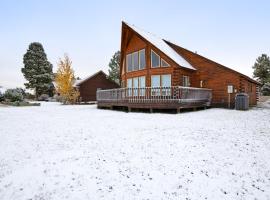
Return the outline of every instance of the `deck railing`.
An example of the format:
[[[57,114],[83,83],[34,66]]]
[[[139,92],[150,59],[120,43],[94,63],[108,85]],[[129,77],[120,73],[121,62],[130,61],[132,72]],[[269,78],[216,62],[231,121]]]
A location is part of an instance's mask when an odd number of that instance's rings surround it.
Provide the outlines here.
[[[185,103],[204,102],[210,105],[212,97],[212,90],[204,88],[185,87],[179,86],[174,86],[170,87],[156,87],[134,88],[122,88],[103,90],[97,90],[97,102],[106,102],[127,103],[164,103],[168,102]]]

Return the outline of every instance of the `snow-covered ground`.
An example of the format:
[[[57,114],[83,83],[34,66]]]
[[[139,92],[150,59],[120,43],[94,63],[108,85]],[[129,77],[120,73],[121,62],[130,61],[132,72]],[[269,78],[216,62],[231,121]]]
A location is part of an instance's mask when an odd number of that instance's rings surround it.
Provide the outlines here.
[[[0,108],[0,200],[30,199],[34,200],[65,199],[75,200],[80,199],[187,199],[270,199],[270,108],[259,108],[248,111],[240,111],[221,109],[214,109],[176,114],[127,113],[118,111],[102,110],[97,110],[95,105],[89,106],[63,106],[56,103],[46,103],[39,107],[16,107]]]

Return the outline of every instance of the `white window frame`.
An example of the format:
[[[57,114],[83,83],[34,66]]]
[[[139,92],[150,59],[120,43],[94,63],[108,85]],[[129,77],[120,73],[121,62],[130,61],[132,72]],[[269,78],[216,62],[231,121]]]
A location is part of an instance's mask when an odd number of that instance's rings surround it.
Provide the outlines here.
[[[172,83],[171,80],[171,74],[162,74],[161,76],[161,80],[160,82],[162,89],[161,93],[162,91],[162,96],[170,96],[171,94],[171,88],[170,88]],[[170,85],[169,86],[165,86],[163,85],[163,81],[164,77],[165,77],[168,76],[170,81]],[[167,88],[162,88],[164,87],[169,87]]]
[[[133,92],[133,96],[138,96],[139,81],[139,78],[138,77],[134,77],[132,78],[133,82],[133,86],[132,84]],[[135,82],[137,82],[136,86],[135,83]]]
[[[140,90],[139,88],[140,92],[139,90],[139,96],[145,96],[145,92],[146,82],[146,77],[144,76],[140,76],[139,79],[139,86]],[[142,84],[142,80],[144,80],[144,85],[142,86],[141,82]]]
[[[162,58],[161,59],[160,63],[161,67],[170,67],[169,63]],[[167,64],[167,66],[163,66],[162,63],[163,62]]]
[[[128,54],[126,56],[126,71],[128,72],[132,72],[133,70],[133,66],[132,59],[133,61],[132,54],[132,53]],[[131,71],[129,71],[129,67],[128,63],[129,61],[128,56],[131,56]]]
[[[133,80],[132,78],[128,78],[127,80],[127,84],[128,94],[126,95],[131,96],[132,96]],[[130,88],[130,84],[131,82],[131,86]]]
[[[159,68],[161,63],[160,62],[160,58],[159,54],[158,54],[153,50],[151,48],[151,68],[155,68]],[[153,67],[152,58],[152,52],[157,55],[159,59],[158,58],[159,62],[159,65],[154,67]]]
[[[145,49],[142,49],[138,51],[139,55],[139,70],[142,70],[146,68],[146,55],[145,51],[146,53]],[[142,69],[141,67],[141,59],[140,52],[141,52],[144,51],[144,65]]]

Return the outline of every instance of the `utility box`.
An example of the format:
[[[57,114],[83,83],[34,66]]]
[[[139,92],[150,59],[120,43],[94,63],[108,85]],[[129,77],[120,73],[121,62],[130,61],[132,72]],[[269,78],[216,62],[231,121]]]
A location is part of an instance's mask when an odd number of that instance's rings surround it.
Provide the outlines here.
[[[248,94],[244,93],[238,93],[237,95],[236,93],[235,100],[235,109],[238,110],[248,110],[249,108],[249,98]]]

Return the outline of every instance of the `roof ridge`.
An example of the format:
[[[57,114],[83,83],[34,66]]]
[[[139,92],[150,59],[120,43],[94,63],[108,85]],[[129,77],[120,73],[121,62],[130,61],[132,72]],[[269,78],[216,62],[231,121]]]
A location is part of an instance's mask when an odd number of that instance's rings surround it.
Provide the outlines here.
[[[169,45],[165,42],[165,40],[153,33],[146,31],[145,30],[134,25],[128,24],[130,23],[123,22],[123,23],[139,35],[143,38],[149,42],[158,49],[171,59],[178,65],[181,67],[193,70],[196,70],[196,68],[192,66],[192,64],[176,51]]]

